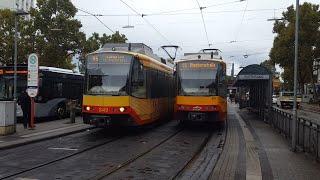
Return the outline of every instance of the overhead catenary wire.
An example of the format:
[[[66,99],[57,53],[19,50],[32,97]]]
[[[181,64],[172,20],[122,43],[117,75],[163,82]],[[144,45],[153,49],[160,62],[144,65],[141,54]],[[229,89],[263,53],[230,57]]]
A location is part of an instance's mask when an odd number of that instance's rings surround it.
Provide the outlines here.
[[[198,0],[196,0],[197,3],[199,8],[202,20],[202,21],[204,28],[205,33],[207,41],[209,48],[211,45],[211,43],[210,43],[208,34],[204,18],[203,13],[203,11],[202,11],[204,7],[201,7],[201,6]]]
[[[166,16],[183,15],[190,15],[199,14],[196,12],[184,12],[180,13],[161,13],[163,14],[157,13],[153,13],[143,14],[143,16]],[[242,12],[245,10],[241,9],[243,10],[233,10],[215,11],[206,11],[206,14],[211,14],[228,13],[235,13]],[[141,16],[141,14],[94,14],[94,15],[99,17],[102,16],[108,16],[112,17],[123,16]],[[258,12],[269,11],[280,10],[284,10],[287,8],[280,8],[276,9],[272,8],[274,9],[247,9],[246,12]],[[75,16],[91,16],[93,15],[83,14],[79,14]],[[199,9],[198,7],[197,9]]]
[[[163,35],[156,27],[145,18],[143,17],[147,15],[140,13],[135,9],[127,3],[125,1],[121,0],[120,0],[121,2],[134,12],[137,14],[135,15],[141,16],[143,20],[159,34],[166,42],[167,40],[167,43],[171,44],[170,40]]]
[[[85,10],[83,10],[79,8],[77,8],[78,10],[85,13],[90,15],[94,17],[105,27],[110,31],[113,33],[116,33],[102,21],[94,14],[89,12]]]
[[[186,9],[182,9],[172,10],[164,11],[153,13],[147,14],[147,16],[154,15],[159,15],[171,13],[181,12],[186,11],[200,9],[198,8],[184,8]],[[244,1],[242,0],[236,0],[238,1],[224,2],[226,3],[212,4],[204,7],[202,8],[207,8],[205,9],[218,6],[222,6],[224,5],[238,3]]]
[[[240,33],[241,27],[243,23],[246,11],[247,11],[248,4],[249,0],[247,0],[246,5],[243,12],[240,24],[238,30],[236,32],[235,36],[235,40],[233,41],[237,41],[238,37]]]

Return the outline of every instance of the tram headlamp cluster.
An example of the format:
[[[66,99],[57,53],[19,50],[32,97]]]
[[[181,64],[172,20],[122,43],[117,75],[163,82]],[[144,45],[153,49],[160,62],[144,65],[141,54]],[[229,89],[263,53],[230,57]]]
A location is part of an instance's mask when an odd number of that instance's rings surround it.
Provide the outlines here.
[[[88,105],[85,109],[88,111],[92,110],[91,109],[90,105],[89,107]]]
[[[120,107],[119,110],[120,112],[124,112],[125,110],[125,108],[124,107]]]

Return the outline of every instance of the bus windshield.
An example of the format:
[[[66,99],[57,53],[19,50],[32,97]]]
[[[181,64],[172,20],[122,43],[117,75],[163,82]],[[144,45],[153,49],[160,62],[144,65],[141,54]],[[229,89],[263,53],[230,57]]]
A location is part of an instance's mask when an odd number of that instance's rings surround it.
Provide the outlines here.
[[[185,62],[179,63],[178,67],[179,79],[180,83],[179,94],[182,95],[197,95],[202,96],[213,95],[217,95],[217,86],[216,82],[217,78],[216,79],[217,73],[217,66],[218,65],[213,62],[203,61],[199,62]]]
[[[87,60],[88,61],[87,66],[87,93],[93,95],[127,95],[127,86],[129,79],[129,73],[132,56],[128,55],[112,53],[101,53],[99,54],[94,54],[89,56]]]
[[[12,75],[3,75],[1,76],[0,77],[0,100],[13,100],[14,82],[14,76]],[[18,75],[17,78],[17,96],[18,98],[21,92],[26,90],[27,86],[27,82],[26,77]]]

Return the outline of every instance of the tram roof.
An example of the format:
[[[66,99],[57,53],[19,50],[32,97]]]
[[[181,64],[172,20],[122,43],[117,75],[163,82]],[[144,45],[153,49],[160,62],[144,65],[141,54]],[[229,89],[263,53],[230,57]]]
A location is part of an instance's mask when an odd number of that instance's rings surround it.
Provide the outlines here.
[[[246,86],[250,84],[248,83],[254,81],[269,80],[271,76],[272,78],[272,73],[265,67],[261,65],[256,64],[252,64],[245,67],[239,72],[236,78],[236,80],[233,86],[239,87],[242,86]]]
[[[152,67],[160,70],[164,70],[168,72],[173,72],[173,68],[166,64],[161,61],[165,61],[165,59],[161,58],[155,54],[153,53],[152,49],[148,46],[142,43],[107,43],[101,48],[87,55],[90,55],[100,53],[120,53],[129,54],[133,56],[137,56],[145,62],[144,65],[148,67]]]
[[[185,53],[183,57],[179,60],[176,62],[181,62],[193,60],[195,61],[198,60],[210,60],[224,62],[221,55],[220,54],[221,51],[218,49],[203,49],[196,53]]]
[[[152,48],[151,48],[143,43],[106,43],[103,47],[96,51],[126,51],[138,53],[146,55],[150,57],[152,57],[156,59],[160,59],[161,58],[154,54]]]

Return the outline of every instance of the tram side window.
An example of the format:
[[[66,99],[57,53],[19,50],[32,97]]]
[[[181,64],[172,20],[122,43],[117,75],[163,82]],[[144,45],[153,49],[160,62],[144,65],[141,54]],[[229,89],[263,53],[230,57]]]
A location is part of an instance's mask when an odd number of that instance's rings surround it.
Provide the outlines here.
[[[132,74],[132,79],[131,83],[132,87],[131,90],[132,96],[140,98],[146,98],[146,72],[143,66],[140,62],[141,61],[135,60],[133,65]]]
[[[157,98],[168,97],[170,94],[171,89],[170,86],[171,81],[171,77],[165,73],[161,71],[153,69],[149,68],[151,69],[147,69],[147,76],[148,98]]]
[[[227,87],[226,80],[226,76],[225,72],[223,68],[219,68],[219,77],[218,92],[219,96],[226,97],[227,95]]]

